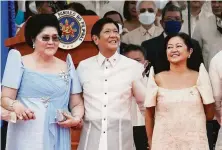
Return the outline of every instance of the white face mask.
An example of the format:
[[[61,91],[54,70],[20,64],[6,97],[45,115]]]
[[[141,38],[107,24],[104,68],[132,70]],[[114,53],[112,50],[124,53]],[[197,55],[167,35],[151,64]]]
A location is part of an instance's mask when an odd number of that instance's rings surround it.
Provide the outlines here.
[[[156,0],[155,3],[157,8],[162,10],[166,5],[168,2],[168,0]]]
[[[153,22],[154,24],[155,18],[156,15],[153,13],[151,13],[147,11],[146,12],[139,14],[139,19],[140,23],[144,24],[145,25],[151,25]]]
[[[123,31],[123,26],[122,25],[118,23],[119,29],[119,34],[121,35]]]

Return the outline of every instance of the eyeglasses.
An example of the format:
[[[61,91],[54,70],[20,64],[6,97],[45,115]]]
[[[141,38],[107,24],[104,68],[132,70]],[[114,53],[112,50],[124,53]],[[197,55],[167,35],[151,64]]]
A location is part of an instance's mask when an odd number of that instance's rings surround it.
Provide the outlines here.
[[[154,9],[150,8],[143,8],[138,11],[141,13],[143,13],[147,11],[151,13],[154,13]]]
[[[58,42],[60,38],[58,37],[60,36],[56,35],[51,37],[49,36],[42,36],[41,40],[42,38],[42,41],[49,42],[51,38],[53,42]]]

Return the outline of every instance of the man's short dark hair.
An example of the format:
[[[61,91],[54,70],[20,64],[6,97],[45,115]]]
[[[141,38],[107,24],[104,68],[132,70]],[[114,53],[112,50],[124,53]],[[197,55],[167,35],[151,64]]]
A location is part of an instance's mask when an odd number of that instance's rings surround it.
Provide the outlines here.
[[[122,23],[123,23],[123,19],[120,13],[116,11],[109,11],[105,13],[103,17],[103,18],[107,18],[107,16],[116,14],[119,15],[120,18]]]
[[[46,27],[52,27],[56,28],[57,31],[59,36],[62,34],[60,29],[59,22],[56,16],[52,14],[39,14],[35,15],[28,20],[25,25],[25,34],[24,32],[26,43],[31,47],[33,47],[33,39],[35,39],[38,34]]]
[[[85,11],[85,15],[90,16],[99,16],[93,11],[88,9]]]
[[[178,7],[170,3],[166,5],[162,11],[162,19],[163,21],[166,14],[166,12],[172,11],[175,12],[180,12],[181,19],[183,19],[182,14],[182,10]]]
[[[102,18],[98,20],[93,26],[91,30],[91,37],[94,35],[98,36],[99,37],[100,37],[100,33],[102,30],[104,26],[104,25],[109,24],[114,24],[117,28],[119,32],[119,27],[117,23],[111,19],[109,18]]]
[[[129,45],[126,45],[122,52],[123,56],[124,55],[132,51],[139,51],[143,54],[144,58],[146,58],[146,54],[147,56],[146,51],[142,46],[131,44],[127,44]]]
[[[85,6],[80,3],[76,2],[73,2],[69,4],[66,6],[66,9],[72,9],[76,12],[81,15],[85,15],[86,10]]]

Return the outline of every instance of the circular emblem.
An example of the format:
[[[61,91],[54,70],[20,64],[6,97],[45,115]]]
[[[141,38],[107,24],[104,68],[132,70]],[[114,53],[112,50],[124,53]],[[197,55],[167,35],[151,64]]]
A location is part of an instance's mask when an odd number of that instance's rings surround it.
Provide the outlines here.
[[[70,10],[63,10],[58,12],[54,15],[58,18],[61,31],[62,31],[62,35],[61,35],[59,47],[62,49],[66,49],[67,50],[75,48],[81,44],[84,40],[86,33],[86,25],[84,20],[79,14],[74,11]]]

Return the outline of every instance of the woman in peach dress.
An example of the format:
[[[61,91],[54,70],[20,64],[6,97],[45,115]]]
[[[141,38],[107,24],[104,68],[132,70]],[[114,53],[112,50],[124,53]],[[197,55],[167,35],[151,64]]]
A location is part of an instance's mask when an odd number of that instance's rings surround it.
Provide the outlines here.
[[[155,75],[154,76],[153,66],[150,71],[147,88],[147,93],[145,102],[146,112],[146,126],[149,143],[151,146],[151,150],[209,150],[206,129],[206,120],[212,120],[214,116],[214,102],[211,85],[208,74],[203,64],[202,63],[198,69],[192,68],[192,64],[189,63],[193,50],[191,40],[187,34],[183,33],[179,33],[179,34],[167,37],[165,46],[166,48],[166,52],[169,63],[169,70],[161,72]]]

